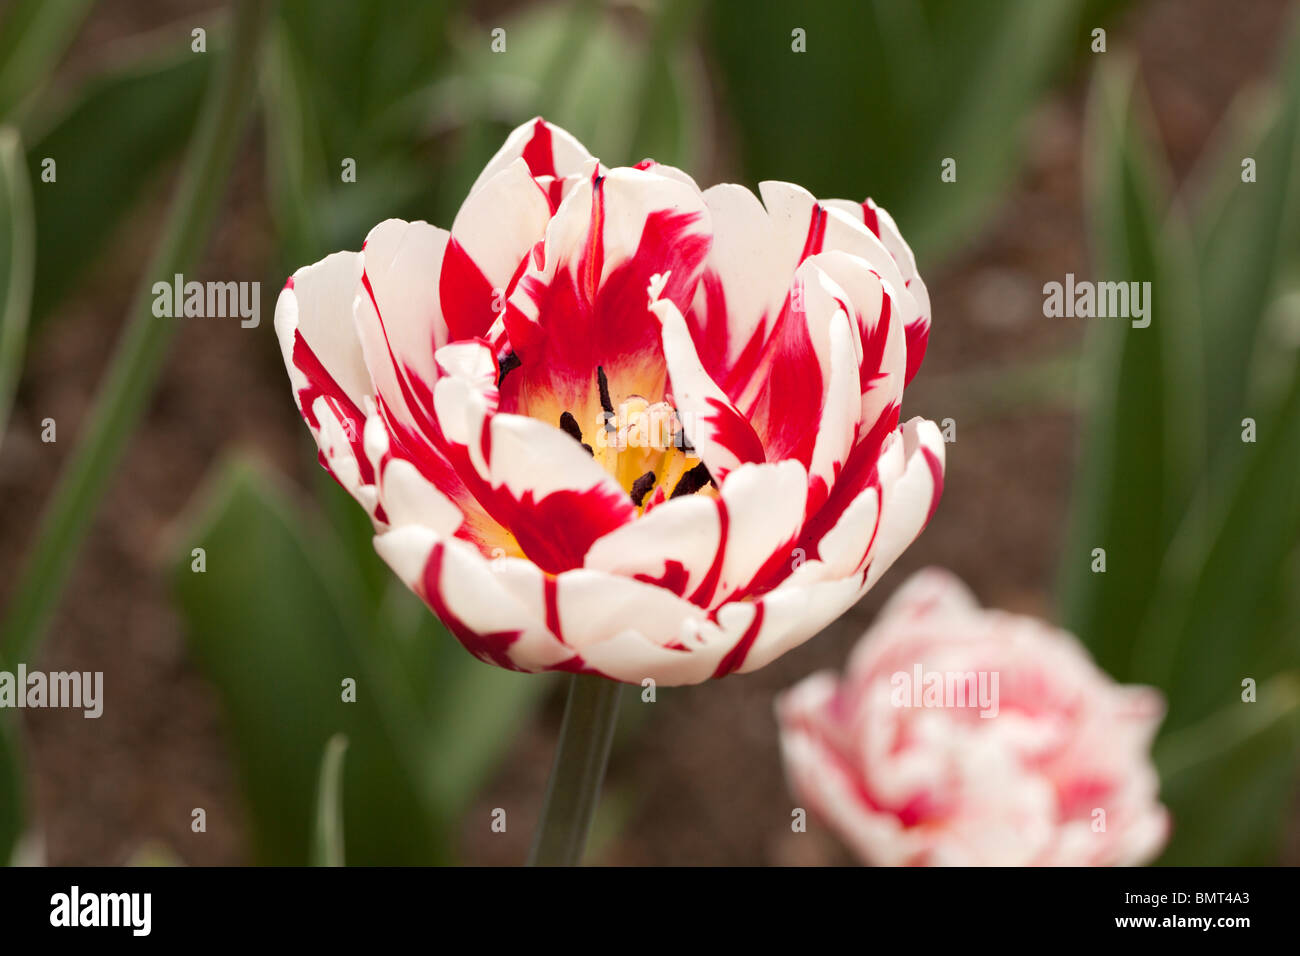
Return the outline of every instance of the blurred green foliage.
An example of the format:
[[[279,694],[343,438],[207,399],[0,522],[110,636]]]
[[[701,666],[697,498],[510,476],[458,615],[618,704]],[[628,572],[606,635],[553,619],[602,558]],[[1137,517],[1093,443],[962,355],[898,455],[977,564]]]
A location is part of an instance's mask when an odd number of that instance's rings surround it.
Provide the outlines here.
[[[15,128],[0,125],[0,445],[2,445],[10,408],[20,375],[28,325],[33,283],[33,219],[31,191],[23,161],[22,143]]]
[[[853,3],[806,3],[796,10],[776,2],[746,4],[742,15],[729,3],[711,3],[710,42],[722,82],[723,114],[732,118],[747,181],[777,179],[801,183],[816,195],[864,200],[866,193],[888,209],[903,228],[920,261],[930,263],[962,242],[993,208],[1021,162],[1026,122],[1051,81],[1058,79],[1087,47],[1083,29],[1106,21],[1124,3],[1075,0],[988,0],[976,3],[959,0],[865,0]],[[940,183],[941,164],[948,158],[956,159],[956,181]],[[801,30],[808,53],[794,53],[795,30]]]
[[[37,127],[28,160],[33,181],[39,180],[45,158],[56,160],[57,187],[35,191],[36,239],[36,273],[33,316],[38,323],[75,289],[122,222],[181,153],[192,132],[204,90],[212,76],[208,58],[192,54],[187,47],[181,51],[129,62],[94,79],[51,120]],[[220,55],[219,37],[213,36],[212,55]],[[86,143],[97,144],[92,153],[85,150]]]
[[[1300,584],[1300,482],[1296,478],[1295,449],[1300,446],[1300,366],[1287,295],[1299,264],[1295,229],[1300,171],[1300,32],[1292,32],[1278,80],[1263,113],[1249,109],[1248,136],[1230,128],[1215,162],[1209,198],[1175,197],[1130,65],[1113,55],[1098,68],[1089,110],[1087,200],[1098,276],[1151,283],[1155,309],[1149,329],[1114,319],[1094,321],[1084,380],[1090,384],[1072,531],[1062,564],[1062,617],[1117,679],[1160,687],[1169,709],[1156,750],[1176,828],[1164,862],[1261,863],[1275,861],[1292,804],[1300,755],[1300,617],[1294,597]],[[1092,569],[1093,548],[1106,550],[1105,574]],[[1252,386],[1262,367],[1270,369],[1271,388]],[[1278,319],[1291,322],[1290,338],[1269,328]],[[1257,162],[1257,179],[1246,176],[1246,157]]]
[[[321,756],[330,737],[341,732],[350,741],[342,775],[347,860],[358,864],[447,862],[455,824],[500,754],[511,728],[549,684],[480,664],[462,651],[403,585],[391,579],[382,597],[367,592],[356,574],[356,554],[346,550],[332,529],[293,505],[273,474],[237,458],[221,467],[212,485],[198,496],[201,509],[177,540],[183,541],[172,576],[197,661],[222,696],[231,723],[248,802],[255,858],[262,863],[303,864],[311,857]],[[205,571],[194,572],[192,548],[204,548]]]

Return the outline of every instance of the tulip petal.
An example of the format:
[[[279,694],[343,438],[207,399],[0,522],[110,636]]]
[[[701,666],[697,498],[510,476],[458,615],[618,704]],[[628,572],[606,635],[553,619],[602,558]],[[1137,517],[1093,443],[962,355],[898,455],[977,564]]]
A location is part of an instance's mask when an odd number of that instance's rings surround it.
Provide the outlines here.
[[[448,232],[425,223],[390,219],[373,228],[367,237],[362,256],[364,270],[352,317],[381,408],[406,427],[428,438],[435,429],[429,414],[431,392],[437,373],[433,359],[434,351],[447,341],[448,334],[439,303],[437,277],[448,240]]]
[[[552,213],[547,196],[530,173],[522,157],[509,164],[470,194],[456,216],[439,279],[439,298],[452,340],[485,336],[503,308],[533,245],[542,238]]]
[[[905,464],[903,472],[895,481],[882,483],[881,518],[870,560],[866,586],[871,587],[924,528],[932,516],[942,493],[945,451],[942,437],[935,423],[914,417],[901,429]]]
[[[917,314],[906,326],[907,346],[907,360],[906,381],[910,382],[921,365],[927,346],[930,326],[931,304],[927,289],[919,274],[912,251],[903,238],[892,216],[868,197],[862,204],[844,200],[828,200],[826,204],[863,223],[867,229],[879,238],[898,266],[906,288],[916,300]]]
[[[700,194],[673,180],[631,169],[616,169],[575,189],[551,221],[542,249],[533,257],[509,301],[503,322],[520,364],[502,383],[502,409],[555,422],[565,410],[574,416],[585,435],[604,419],[597,389],[597,369],[604,369],[615,404],[635,394],[656,402],[663,396],[665,373],[658,323],[648,309],[647,292],[652,276],[661,276],[661,296],[680,304],[691,299],[709,244],[708,216]]]
[[[534,177],[549,177],[561,179],[582,170],[593,158],[579,141],[566,131],[545,121],[539,116],[512,131],[501,148],[485,167],[470,190],[471,196],[501,171],[522,157]]]
[[[573,657],[573,652],[554,637],[542,621],[508,590],[492,569],[494,565],[464,541],[443,538],[427,527],[408,525],[376,536],[375,549],[407,586],[421,597],[466,649],[483,661],[512,670],[536,671],[554,667]],[[540,583],[541,574],[535,567],[532,572]]]
[[[671,397],[687,436],[716,482],[722,483],[730,472],[743,463],[765,461],[765,454],[762,442],[749,423],[705,370],[696,352],[692,338],[677,307],[669,300],[659,299],[651,304],[650,309],[660,321],[664,355],[671,384]]]
[[[298,408],[321,449],[321,464],[355,497],[361,486],[373,483],[373,473],[363,447],[365,416],[361,406],[373,389],[351,318],[353,298],[363,268],[360,254],[342,252],[298,270],[286,284],[276,303],[275,329]]]

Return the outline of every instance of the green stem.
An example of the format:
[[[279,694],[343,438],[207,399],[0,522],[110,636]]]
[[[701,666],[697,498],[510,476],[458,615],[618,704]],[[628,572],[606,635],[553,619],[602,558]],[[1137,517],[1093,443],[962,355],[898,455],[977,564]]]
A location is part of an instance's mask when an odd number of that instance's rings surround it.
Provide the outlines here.
[[[207,244],[254,92],[262,35],[269,7],[267,0],[239,0],[225,59],[208,92],[165,229],[134,298],[128,326],[122,336],[82,434],[45,511],[29,558],[11,594],[11,605],[0,634],[0,660],[24,660],[48,626],[78,550],[127,443],[145,409],[166,358],[177,320],[152,315],[152,285],[191,268]]]
[[[571,682],[557,749],[528,865],[571,866],[580,864],[599,797],[614,731],[622,685],[613,681],[587,675],[573,675]]]

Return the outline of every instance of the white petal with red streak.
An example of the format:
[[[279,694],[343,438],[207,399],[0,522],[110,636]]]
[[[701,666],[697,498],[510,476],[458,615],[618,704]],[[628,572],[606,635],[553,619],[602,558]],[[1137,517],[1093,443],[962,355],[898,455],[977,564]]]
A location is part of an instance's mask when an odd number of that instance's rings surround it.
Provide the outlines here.
[[[763,607],[763,619],[757,635],[753,637],[743,661],[736,669],[736,673],[747,673],[758,669],[817,634],[855,603],[863,592],[857,576],[800,585],[785,584],[763,596],[758,603]],[[731,621],[731,609],[742,605],[730,605],[718,611],[718,622],[734,635],[744,634],[743,628]]]
[[[919,305],[909,289],[899,266],[881,240],[866,228],[860,216],[855,217],[832,204],[820,203],[826,211],[824,233],[819,248],[811,249],[812,254],[838,249],[865,259],[893,289],[895,302],[905,327],[920,316]],[[807,240],[814,207],[819,203],[808,191],[794,184],[775,181],[760,182],[760,193],[769,212],[783,230],[782,243],[784,249],[801,248]]]
[[[504,306],[504,292],[535,243],[543,238],[551,213],[548,200],[531,175],[523,159],[517,159],[489,179],[466,199],[453,222],[451,236],[486,280],[489,294],[498,289],[503,293],[499,305]],[[490,312],[494,302],[472,304]]]
[[[670,500],[596,541],[586,555],[584,566],[590,569],[631,578],[641,575],[657,580],[670,576],[668,561],[679,562],[686,575],[681,595],[689,597],[700,585],[716,559],[720,541],[720,519],[716,501],[702,496],[692,495]]]
[[[817,425],[816,440],[808,470],[809,480],[821,479],[823,493],[828,493],[854,445],[862,403],[859,382],[859,366],[855,351],[856,334],[850,323],[849,313],[837,307],[830,319],[828,334],[829,366],[820,421]],[[826,276],[825,281],[832,284],[830,277]]]
[[[463,522],[464,518],[459,508],[424,477],[414,465],[402,458],[389,457],[380,476],[379,495],[390,527],[395,528],[411,525],[420,525],[431,529],[443,536],[452,536]]]
[[[696,683],[710,678],[726,648],[704,610],[654,585],[580,568],[559,575],[556,580],[558,614],[565,641],[576,648],[586,664],[613,679],[638,684],[648,677],[665,686]]]
[[[808,481],[806,471],[799,462],[787,460],[782,462],[744,465],[732,472],[721,487],[721,498],[728,516],[724,559],[713,605],[719,600],[751,587],[758,572],[776,561],[792,561],[795,556],[791,552],[803,523]]]
[[[868,363],[862,369],[861,407],[859,413],[858,436],[869,432],[884,411],[902,400],[907,358],[906,335],[897,310],[892,307],[893,291],[864,259],[838,250],[817,255],[812,261],[842,289],[854,311],[855,348],[860,363]],[[885,337],[879,357],[874,359],[871,352],[879,336]],[[881,329],[882,317],[888,325]]]
[[[666,210],[676,214],[696,214],[692,233],[708,234],[710,226],[707,209],[699,192],[679,182],[648,172],[627,168],[614,168],[607,173],[602,181],[603,209],[599,239],[602,251],[602,270],[594,279],[596,288],[600,287],[611,272],[629,260],[638,251],[648,216]],[[544,248],[544,264],[540,269],[531,260],[526,273],[549,286],[558,271],[575,267],[591,241],[592,209],[595,196],[593,184],[588,180],[573,190],[556,213],[547,229]],[[537,321],[537,308],[521,282],[510,299],[530,321]],[[680,284],[694,283],[694,276],[672,275],[673,282]]]
[[[293,386],[295,398],[308,384],[306,373],[293,362],[295,336],[300,335],[307,346],[346,395],[360,408],[363,396],[373,393],[373,389],[352,319],[353,302],[357,293],[362,270],[362,255],[352,252],[339,252],[295,272],[291,283],[278,296],[274,323],[283,358]]]
[[[863,207],[868,206],[875,215],[878,236],[897,264],[907,287],[916,300],[922,317],[928,322],[930,314],[930,301],[927,289],[918,272],[914,255],[889,212],[869,198],[863,203],[856,203],[849,200],[826,200],[823,204],[841,211],[857,221],[862,221],[869,230],[874,232],[866,222]]]
[[[321,395],[314,400],[312,410],[320,427],[312,432],[328,469],[343,488],[361,504],[373,521],[376,521],[377,488],[362,477],[362,463],[364,454],[362,443],[353,439],[356,427],[352,419],[345,415],[334,399]]]
[[[354,320],[371,377],[381,397],[404,424],[428,432],[428,411],[423,406],[436,378],[432,353],[447,340],[447,332],[439,303],[438,276],[449,233],[426,223],[390,219],[370,230],[362,256],[369,290],[363,286],[356,300]]]
[[[758,198],[748,188],[733,184],[721,184],[709,188],[703,194],[712,219],[713,242],[704,270],[717,281],[724,296],[725,326],[716,327],[719,316],[709,316],[707,280],[697,289],[693,313],[707,320],[697,334],[713,339],[725,334],[725,354],[710,372],[723,379],[753,336],[762,335],[780,311],[787,295],[800,250],[781,243],[771,218]],[[702,351],[711,343],[700,341]]]
[[[442,537],[427,527],[409,525],[375,536],[375,549],[408,587],[418,594],[424,583],[425,569],[436,545],[443,545],[439,598],[460,622],[479,635],[519,630],[520,636],[509,647],[508,656],[520,669],[534,671],[552,667],[571,657],[572,651],[556,640],[539,617],[513,595],[494,571],[494,564],[466,542]],[[539,588],[543,573],[530,565]]]
[[[537,117],[521,125],[511,132],[503,145],[481,172],[470,191],[471,196],[485,185],[492,177],[518,159],[522,158],[539,133],[538,123],[544,128],[550,139],[550,155],[554,171],[533,169],[533,175],[556,175],[563,177],[580,171],[593,157],[581,143],[565,130]]]
[[[717,483],[723,482],[729,472],[748,461],[759,462],[763,460],[762,444],[750,425],[702,366],[693,341],[679,310],[670,300],[660,299],[649,306],[661,322],[663,347],[671,385],[673,401],[688,437]]]
[[[902,472],[891,481],[882,476],[882,495],[881,518],[870,560],[867,587],[871,587],[924,528],[941,495],[945,450],[942,435],[934,422],[914,417],[901,428],[904,460]]]

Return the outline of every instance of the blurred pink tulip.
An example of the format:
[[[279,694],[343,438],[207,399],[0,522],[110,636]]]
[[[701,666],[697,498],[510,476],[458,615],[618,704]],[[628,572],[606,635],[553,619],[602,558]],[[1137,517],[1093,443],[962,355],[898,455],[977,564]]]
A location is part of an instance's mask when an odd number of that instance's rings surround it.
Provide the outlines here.
[[[781,695],[776,704],[787,776],[798,800],[839,834],[864,862],[877,865],[1126,865],[1148,862],[1162,849],[1169,831],[1168,813],[1158,801],[1158,779],[1148,751],[1165,709],[1160,694],[1152,688],[1119,685],[1098,669],[1074,637],[1033,618],[980,608],[963,584],[947,572],[928,570],[916,574],[894,595],[852,653],[844,678],[825,671],[808,677]]]

